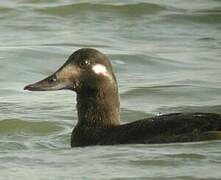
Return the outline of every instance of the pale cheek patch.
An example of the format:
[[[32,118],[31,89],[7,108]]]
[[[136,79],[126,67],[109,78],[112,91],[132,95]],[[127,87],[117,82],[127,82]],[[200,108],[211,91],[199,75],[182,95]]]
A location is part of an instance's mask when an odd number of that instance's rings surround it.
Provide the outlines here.
[[[97,64],[93,66],[92,69],[96,74],[100,74],[107,75],[108,73],[106,67],[100,64]]]
[[[75,77],[76,77],[80,74],[79,73],[76,67],[71,65],[67,65],[58,72],[56,74],[58,78],[59,79],[63,80],[67,80],[74,76]]]

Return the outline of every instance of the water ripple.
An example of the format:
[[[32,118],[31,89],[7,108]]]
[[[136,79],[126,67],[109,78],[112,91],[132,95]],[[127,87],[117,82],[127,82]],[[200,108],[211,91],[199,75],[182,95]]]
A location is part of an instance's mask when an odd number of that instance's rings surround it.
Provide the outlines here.
[[[2,119],[4,120],[0,120],[0,134],[4,134],[25,133],[31,134],[46,135],[50,134],[54,132],[58,132],[62,128],[57,125],[53,123],[44,121],[43,122],[23,121],[25,120],[15,119]]]
[[[119,5],[105,4],[85,3],[79,3],[77,4],[61,5],[54,7],[49,7],[41,9],[38,9],[38,11],[61,16],[73,14],[85,12],[95,11],[96,12],[107,12],[124,14],[131,15],[137,15],[154,13],[160,11],[167,9],[165,6],[162,6],[157,4],[147,3],[127,4]]]

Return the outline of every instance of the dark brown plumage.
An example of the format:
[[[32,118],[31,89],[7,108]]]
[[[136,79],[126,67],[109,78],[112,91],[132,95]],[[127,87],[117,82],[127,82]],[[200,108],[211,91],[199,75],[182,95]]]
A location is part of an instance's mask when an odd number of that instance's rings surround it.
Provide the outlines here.
[[[120,125],[120,115],[119,110],[120,106],[119,99],[117,82],[109,60],[105,55],[94,49],[80,49],[71,55],[62,67],[58,69],[55,73],[41,81],[27,86],[23,89],[34,91],[44,91],[65,89],[74,90],[77,94],[78,122],[72,133],[71,140],[71,146],[105,145],[120,144],[143,143],[162,143],[187,142],[217,139],[221,139],[221,115],[212,113],[180,113],[168,114],[146,119],[136,121],[128,124]]]
[[[139,144],[154,143],[164,143],[185,142],[200,141],[204,140],[221,139],[221,117],[219,114],[209,113],[194,113],[190,114],[177,113],[173,114],[169,114],[158,116],[151,118],[145,119],[122,125],[118,126],[108,127],[97,127],[97,128],[86,126],[76,126],[74,130],[73,130],[71,143],[72,147],[76,146],[101,145],[124,144],[141,143]]]

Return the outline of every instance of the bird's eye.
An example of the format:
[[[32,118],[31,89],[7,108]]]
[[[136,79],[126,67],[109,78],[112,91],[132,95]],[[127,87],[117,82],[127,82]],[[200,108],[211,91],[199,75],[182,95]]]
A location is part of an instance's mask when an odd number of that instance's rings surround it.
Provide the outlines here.
[[[83,68],[87,67],[90,63],[90,61],[86,59],[87,60],[83,60],[79,62],[79,66]]]

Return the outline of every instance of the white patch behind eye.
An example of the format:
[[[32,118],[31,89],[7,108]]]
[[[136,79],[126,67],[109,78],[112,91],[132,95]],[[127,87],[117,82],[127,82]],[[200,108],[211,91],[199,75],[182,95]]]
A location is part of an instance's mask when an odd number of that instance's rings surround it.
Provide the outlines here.
[[[105,66],[100,64],[97,64],[93,66],[92,69],[96,74],[101,74],[106,75],[107,74],[107,70]]]

